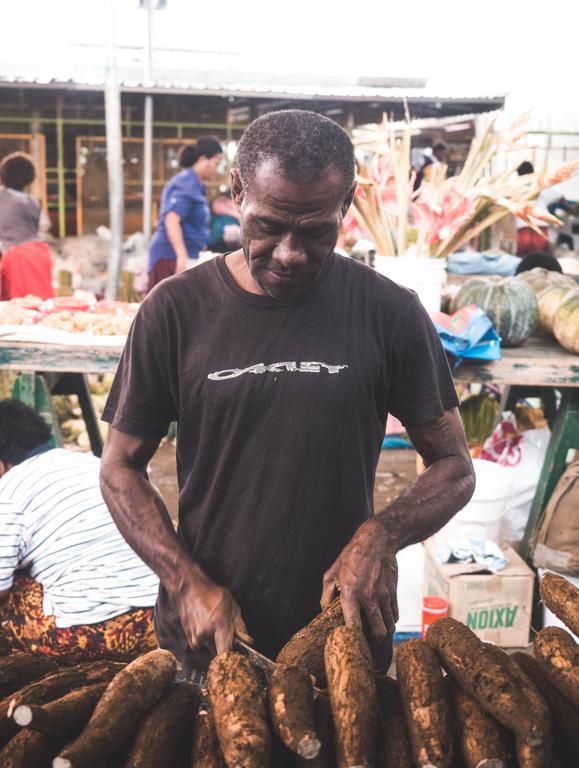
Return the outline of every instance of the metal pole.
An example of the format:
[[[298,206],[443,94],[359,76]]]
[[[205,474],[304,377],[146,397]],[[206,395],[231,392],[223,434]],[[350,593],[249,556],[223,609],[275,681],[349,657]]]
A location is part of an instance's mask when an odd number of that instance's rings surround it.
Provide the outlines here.
[[[152,144],[153,140],[153,96],[149,94],[145,96],[144,109],[144,132],[143,155],[143,233],[148,243],[152,229],[152,196],[153,152]],[[152,0],[147,0],[147,36],[144,60],[144,87],[150,82],[152,74],[152,23],[153,13]]]
[[[57,183],[59,238],[63,239],[66,235],[66,212],[64,158],[63,113],[63,96],[59,95],[57,103],[57,120],[56,124],[57,142]]]
[[[110,31],[107,37],[107,49],[105,95],[105,107],[109,208],[111,240],[105,296],[108,300],[116,300],[122,263],[123,230],[124,220],[124,194],[122,150],[121,99],[117,80],[116,61],[114,11],[115,0],[108,0],[109,26]]]

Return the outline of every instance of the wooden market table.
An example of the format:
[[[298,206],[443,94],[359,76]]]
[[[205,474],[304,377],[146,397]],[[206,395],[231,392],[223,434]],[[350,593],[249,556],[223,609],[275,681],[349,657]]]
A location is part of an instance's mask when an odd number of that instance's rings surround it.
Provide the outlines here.
[[[542,511],[564,469],[569,448],[579,448],[579,357],[565,351],[552,338],[534,337],[518,348],[504,349],[502,360],[488,363],[465,362],[453,372],[456,382],[496,384],[504,389],[503,406],[511,408],[518,397],[539,396],[554,403],[556,391],[561,395],[559,407],[551,413],[552,435],[530,514],[524,541],[524,555],[528,556],[528,541],[537,524]],[[86,374],[115,372],[123,347],[87,347],[25,342],[11,342],[0,337],[0,369],[21,371],[15,394],[40,412],[50,409],[50,394],[76,394],[79,399],[95,455],[101,455],[102,445],[99,428],[91,403]]]
[[[8,341],[0,337],[0,370],[10,370],[20,372],[12,394],[43,415],[53,430],[55,444],[61,443],[58,425],[51,402],[51,395],[74,395],[78,397],[93,453],[99,457],[102,453],[103,444],[97,417],[94,412],[86,374],[115,372],[122,352],[122,347],[86,346]]]

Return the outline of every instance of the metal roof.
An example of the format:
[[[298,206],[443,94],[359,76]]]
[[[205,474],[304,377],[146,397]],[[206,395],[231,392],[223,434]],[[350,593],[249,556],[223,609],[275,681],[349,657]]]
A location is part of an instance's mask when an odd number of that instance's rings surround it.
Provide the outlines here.
[[[369,78],[339,78],[268,75],[258,73],[209,70],[191,72],[175,70],[167,70],[153,80],[144,82],[138,67],[128,68],[124,67],[119,76],[120,86],[123,92],[165,93],[216,96],[326,100],[375,102],[392,101],[446,101],[471,103],[484,102],[496,105],[503,103],[506,94],[446,93],[432,90],[424,80],[390,78],[393,87],[376,86],[367,84]],[[104,86],[104,73],[91,68],[88,72],[78,68],[75,73],[68,71],[52,71],[46,75],[27,72],[17,72],[0,76],[0,85],[11,87],[35,87],[77,90],[101,90]],[[374,82],[383,83],[385,79],[381,78]]]

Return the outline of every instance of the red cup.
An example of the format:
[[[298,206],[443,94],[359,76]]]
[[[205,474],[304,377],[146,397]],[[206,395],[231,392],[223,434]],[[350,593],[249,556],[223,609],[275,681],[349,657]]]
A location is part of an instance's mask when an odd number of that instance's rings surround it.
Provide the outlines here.
[[[430,625],[438,619],[448,617],[448,602],[445,598],[433,596],[428,596],[423,598],[422,603],[422,638],[424,639],[426,633]]]

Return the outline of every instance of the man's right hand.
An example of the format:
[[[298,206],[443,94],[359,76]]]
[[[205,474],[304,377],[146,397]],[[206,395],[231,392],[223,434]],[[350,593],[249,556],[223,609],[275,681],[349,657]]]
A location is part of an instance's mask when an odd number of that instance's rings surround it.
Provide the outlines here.
[[[206,577],[197,574],[184,582],[175,598],[178,608],[182,626],[192,650],[206,648],[212,653],[220,653],[231,650],[235,635],[246,642],[253,642],[241,617],[240,609],[228,590],[215,584]]]

